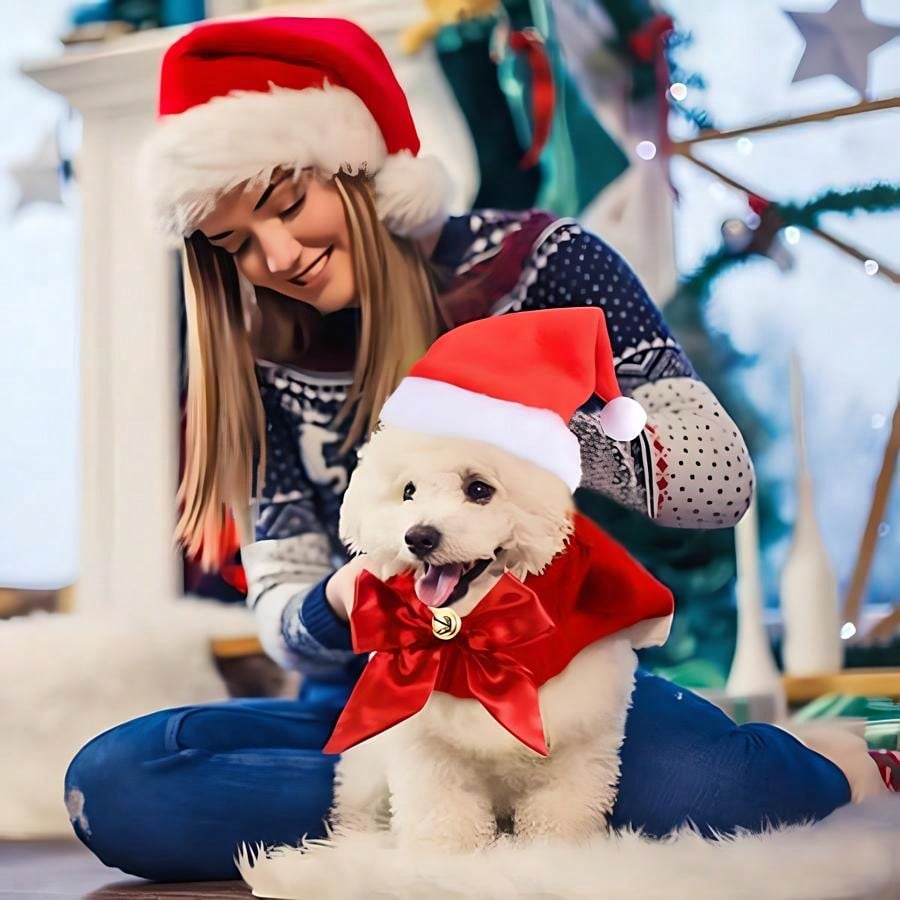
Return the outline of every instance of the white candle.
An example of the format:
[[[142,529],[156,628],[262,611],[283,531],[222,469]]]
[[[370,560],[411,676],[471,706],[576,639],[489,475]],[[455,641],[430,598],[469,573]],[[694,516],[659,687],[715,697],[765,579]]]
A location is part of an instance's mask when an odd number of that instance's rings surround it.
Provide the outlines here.
[[[786,708],[782,680],[773,658],[764,618],[764,603],[760,572],[757,502],[755,495],[747,512],[735,527],[735,537],[737,568],[737,636],[735,653],[725,691],[731,696],[773,695],[776,701],[776,720],[784,717]]]
[[[829,674],[841,670],[843,663],[843,648],[840,637],[838,586],[816,518],[812,482],[807,461],[802,373],[798,359],[794,355],[791,368],[792,405],[797,461],[797,508],[790,550],[781,577],[781,605],[784,634],[783,654],[785,671],[793,675]]]

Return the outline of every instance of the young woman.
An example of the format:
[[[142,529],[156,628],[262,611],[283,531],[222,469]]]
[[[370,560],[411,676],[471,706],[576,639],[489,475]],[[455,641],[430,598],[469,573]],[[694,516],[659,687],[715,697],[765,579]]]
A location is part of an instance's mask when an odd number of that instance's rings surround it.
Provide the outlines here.
[[[348,561],[337,537],[338,509],[360,446],[376,422],[378,410],[409,366],[441,332],[476,318],[550,307],[595,305],[606,312],[620,386],[641,402],[650,417],[642,434],[630,444],[608,439],[590,405],[570,422],[582,448],[584,484],[673,527],[727,527],[743,515],[753,490],[752,464],[737,429],[693,370],[636,277],[612,249],[574,223],[540,212],[475,212],[448,220],[444,211],[445,186],[439,165],[418,157],[418,141],[405,98],[378,46],[354,25],[337,20],[265,19],[200,26],[170,48],[162,68],[159,129],[149,144],[147,167],[157,213],[183,248],[188,276],[189,370],[187,453],[179,534],[189,551],[215,565],[226,508],[242,520],[254,495],[255,535],[248,535],[242,554],[263,645],[274,660],[305,675],[300,699],[240,701],[160,712],[117,727],[93,740],[75,758],[66,777],[67,801],[76,833],[105,863],[147,878],[184,881],[236,877],[231,857],[238,842],[294,842],[301,834],[320,834],[331,796],[333,758],[320,753],[364,660],[352,653],[346,611],[360,564]],[[737,727],[718,710],[690,693],[642,671],[629,715],[614,827],[631,825],[660,836],[689,821],[708,833],[820,818],[850,799],[849,781],[835,764],[767,724]]]

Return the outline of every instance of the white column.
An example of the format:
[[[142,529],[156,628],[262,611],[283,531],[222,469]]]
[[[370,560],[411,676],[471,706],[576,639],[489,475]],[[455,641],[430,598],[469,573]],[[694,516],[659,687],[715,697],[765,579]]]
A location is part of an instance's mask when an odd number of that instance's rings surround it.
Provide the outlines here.
[[[66,98],[83,116],[83,142],[75,164],[81,209],[80,370],[81,375],[80,564],[74,608],[107,610],[117,607],[157,605],[175,600],[181,592],[177,556],[173,544],[178,436],[176,310],[172,256],[140,215],[134,159],[140,142],[153,122],[154,91],[160,50],[134,39],[119,49],[118,44],[24,67],[26,74]]]

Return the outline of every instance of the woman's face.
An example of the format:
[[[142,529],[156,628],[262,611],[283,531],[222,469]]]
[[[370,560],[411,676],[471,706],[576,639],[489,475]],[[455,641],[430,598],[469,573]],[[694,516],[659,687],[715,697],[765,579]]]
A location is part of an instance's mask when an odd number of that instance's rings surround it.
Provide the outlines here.
[[[332,181],[325,182],[314,176],[312,170],[305,170],[296,181],[291,172],[276,172],[268,186],[249,189],[242,185],[221,196],[211,213],[199,223],[199,228],[209,241],[231,253],[244,276],[255,285],[304,302],[325,314],[356,304],[356,296],[349,236],[341,196]]]

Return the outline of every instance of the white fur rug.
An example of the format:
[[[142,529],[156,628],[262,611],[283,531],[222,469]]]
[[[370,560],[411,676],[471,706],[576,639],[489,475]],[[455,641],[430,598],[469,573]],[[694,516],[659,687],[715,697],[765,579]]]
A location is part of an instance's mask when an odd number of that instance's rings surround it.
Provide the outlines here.
[[[118,616],[93,614],[40,614],[0,621],[0,838],[70,837],[72,833],[63,799],[63,775],[73,755],[92,737],[117,724],[158,709],[225,699],[226,690],[210,653],[210,638],[255,634],[252,614],[244,607],[187,599],[154,611],[131,610]]]
[[[543,844],[521,849],[504,840],[483,853],[467,856],[419,853],[413,857],[399,853],[388,834],[341,836],[332,843],[316,842],[301,848],[277,848],[262,854],[241,850],[238,861],[243,877],[257,897],[297,900],[371,900],[376,897],[403,900],[488,900],[574,898],[605,900],[852,900],[896,900],[900,895],[900,796],[888,795],[843,809],[816,825],[709,843],[691,832],[661,843],[631,834],[596,840],[583,847]]]

